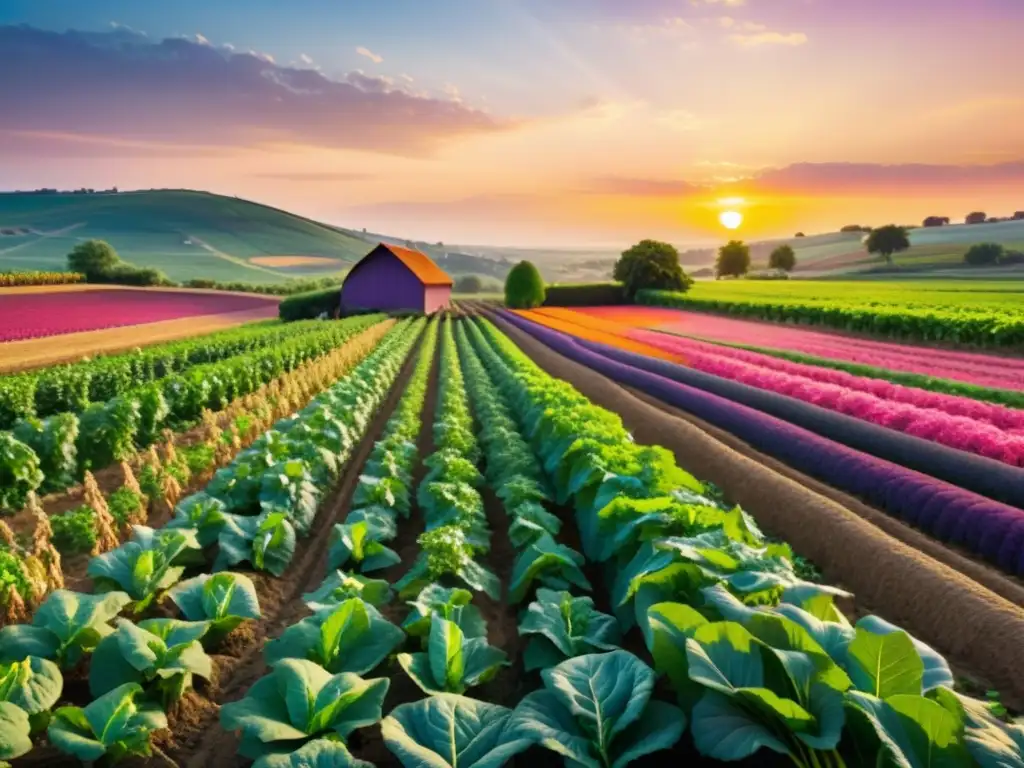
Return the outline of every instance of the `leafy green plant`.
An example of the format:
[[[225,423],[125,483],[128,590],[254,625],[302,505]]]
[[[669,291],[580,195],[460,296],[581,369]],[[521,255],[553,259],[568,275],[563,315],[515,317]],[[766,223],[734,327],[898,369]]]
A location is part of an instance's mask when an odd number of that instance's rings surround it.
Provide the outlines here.
[[[146,609],[162,592],[178,582],[185,568],[181,563],[188,563],[190,556],[201,553],[201,548],[195,530],[185,529],[154,529],[142,525],[134,526],[131,540],[112,551],[93,557],[87,568],[87,574],[92,578],[97,590],[101,592],[121,589],[135,601],[134,612],[139,613]]]
[[[6,701],[0,701],[0,761],[4,761],[22,756],[32,750],[32,743],[31,739],[32,727],[29,714],[16,704]]]
[[[308,659],[315,662],[331,673],[348,672],[363,675],[376,668],[405,638],[405,633],[387,620],[373,607],[359,598],[351,598],[330,609],[321,611],[288,627],[278,638],[271,641],[264,647],[264,656],[269,666],[284,658]]]
[[[185,619],[192,622],[207,622],[210,628],[203,639],[209,644],[213,645],[245,621],[251,619],[259,619],[262,615],[255,587],[250,578],[242,574],[226,572],[214,574],[203,574],[179,583],[168,591],[168,596],[178,607]]]
[[[6,662],[23,660],[30,656],[53,660],[63,669],[74,667],[83,656],[92,652],[101,639],[113,631],[109,623],[132,599],[126,594],[119,592],[91,595],[62,590],[57,590],[49,595],[33,616],[32,624],[9,625],[0,629],[0,660]]]
[[[201,491],[184,499],[176,505],[174,517],[166,524],[164,528],[173,529],[182,528],[195,530],[200,544],[203,548],[209,547],[216,542],[223,527],[227,520],[225,503]]]
[[[351,598],[359,598],[368,604],[376,607],[389,603],[393,596],[390,585],[385,581],[337,570],[327,576],[317,590],[303,595],[303,600],[309,608],[315,612],[329,610]]]
[[[336,524],[332,530],[329,541],[328,567],[333,569],[342,568],[351,562],[360,571],[365,573],[386,568],[401,562],[399,555],[376,538],[381,535],[379,529],[365,518],[357,521]]]
[[[365,507],[383,507],[403,517],[408,517],[410,512],[409,490],[405,481],[400,476],[376,476],[368,474],[362,474],[354,493],[352,502],[354,510]]]
[[[518,555],[514,564],[509,587],[509,601],[513,604],[521,602],[528,594],[535,581],[551,589],[560,590],[568,589],[572,585],[588,591],[592,589],[589,581],[581,570],[584,560],[583,556],[571,548],[556,542],[548,535],[542,535]]]
[[[0,548],[0,595],[7,596],[10,587],[14,587],[20,597],[24,600],[29,600],[33,594],[33,584],[30,578],[29,566],[20,554],[15,551],[8,551]]]
[[[90,552],[96,544],[97,536],[94,511],[87,505],[83,505],[59,514],[54,515],[49,518],[53,531],[52,542],[59,552],[66,555],[70,555]]]
[[[30,716],[33,731],[41,730],[46,725],[49,718],[49,711],[57,702],[63,692],[63,678],[57,665],[48,659],[30,656],[22,660],[0,663],[0,701],[16,705]],[[0,726],[0,744],[6,741]],[[3,755],[0,748],[0,759],[6,759]]]
[[[540,588],[537,592],[536,601],[530,604],[519,626],[519,635],[530,637],[524,652],[524,663],[526,671],[552,667],[567,659],[586,654],[617,649],[621,639],[621,631],[615,618],[596,610],[592,599],[588,597],[574,597],[571,593]]]
[[[119,619],[115,631],[100,641],[93,654],[90,665],[89,684],[91,695],[98,697],[126,683],[137,683],[167,707],[182,697],[192,686],[194,674],[209,680],[212,673],[212,663],[199,642],[209,629],[208,622],[193,622],[162,618],[142,621],[137,625],[125,619]]]
[[[79,416],[79,432],[77,440],[77,447],[79,470],[99,470],[117,461],[128,459],[134,452],[139,420],[139,405],[134,399],[127,397],[118,397],[108,401],[91,405]]]
[[[473,560],[474,548],[468,543],[465,531],[457,525],[448,525],[436,528],[421,535],[417,539],[422,551],[410,569],[395,585],[402,596],[415,596],[425,585],[450,577],[457,578],[474,590],[483,592],[496,601],[501,597],[501,583],[495,574]]]
[[[13,430],[14,436],[32,449],[39,459],[39,467],[45,477],[40,489],[45,492],[59,490],[65,488],[73,483],[77,472],[77,452],[76,441],[79,431],[79,422],[74,414],[63,413],[54,415],[42,420],[31,417],[19,422]]]
[[[111,515],[118,524],[122,526],[126,525],[133,519],[142,512],[145,506],[145,500],[142,494],[126,486],[122,486],[110,494],[107,500],[108,508]]]
[[[473,596],[470,591],[459,588],[448,588],[435,584],[429,584],[420,591],[415,600],[409,602],[410,611],[401,627],[410,637],[421,637],[425,648],[431,632],[432,619],[435,614],[458,625],[467,638],[487,637],[486,624],[478,608],[470,603]]]
[[[424,691],[429,694],[444,692],[463,694],[468,688],[487,682],[495,676],[501,666],[506,666],[510,663],[503,651],[487,644],[486,637],[467,638],[456,622],[441,618],[436,612],[432,615],[428,644],[425,652],[399,654],[397,658],[399,663],[414,682]]]
[[[247,517],[229,514],[218,538],[219,553],[214,566],[214,570],[224,570],[242,562],[250,562],[256,569],[266,571],[276,576],[281,576],[287,568],[294,554],[296,545],[296,531],[285,512],[266,512],[256,517]]]
[[[167,727],[167,720],[163,711],[155,704],[135,701],[143,692],[142,686],[132,683],[128,683],[110,691],[83,708],[73,706],[63,707],[56,710],[47,732],[50,743],[59,750],[86,763],[93,763],[102,758],[114,764],[127,756],[151,756],[151,736],[154,731]]]
[[[7,432],[0,432],[0,513],[12,514],[23,508],[30,492],[37,490],[43,482],[44,478],[37,455],[30,447]]]
[[[268,755],[257,761],[262,768],[374,768],[374,764],[354,757],[342,741],[327,737],[309,741],[293,752]]]
[[[563,756],[567,763],[595,768],[621,768],[638,758],[670,747],[678,741],[685,729],[686,717],[677,706],[651,699],[656,673],[636,657],[625,651],[617,650],[606,653],[577,656],[541,673],[545,687],[526,696],[516,708],[512,727],[538,744]]]
[[[300,459],[292,459],[272,465],[262,477],[259,497],[261,509],[267,512],[285,512],[299,535],[306,535],[309,531],[317,512],[321,493],[306,462]]]
[[[417,702],[399,705],[381,723],[382,735],[388,748],[406,768],[499,768],[513,757],[531,746],[531,742],[513,727],[513,711],[504,707],[455,694],[440,693]]]
[[[378,723],[383,715],[381,709],[390,681],[385,678],[366,680],[352,673],[331,674],[310,660],[284,659],[274,664],[270,673],[255,683],[242,700],[222,705],[219,719],[226,731],[241,731],[240,754],[256,761],[253,768],[267,768],[274,765],[272,755],[285,756],[313,739],[328,736],[345,740],[354,730]]]

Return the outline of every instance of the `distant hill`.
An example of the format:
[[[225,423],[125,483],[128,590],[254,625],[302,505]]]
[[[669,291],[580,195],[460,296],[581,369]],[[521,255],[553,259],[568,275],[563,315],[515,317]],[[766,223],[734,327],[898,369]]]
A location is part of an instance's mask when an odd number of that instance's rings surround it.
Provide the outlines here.
[[[369,250],[368,244],[356,236],[280,210],[236,198],[191,191],[162,190],[111,194],[0,194],[0,270],[35,269],[64,270],[67,255],[77,242],[94,238],[109,241],[124,259],[134,264],[162,269],[172,279],[180,281],[194,278],[269,283],[296,277],[324,276],[344,270]]]

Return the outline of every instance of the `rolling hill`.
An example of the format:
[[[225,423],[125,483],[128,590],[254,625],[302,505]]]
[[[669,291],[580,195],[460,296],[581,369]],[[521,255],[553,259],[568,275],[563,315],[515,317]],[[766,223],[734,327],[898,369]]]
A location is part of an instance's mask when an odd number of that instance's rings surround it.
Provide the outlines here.
[[[175,281],[198,278],[259,283],[279,282],[296,277],[317,277],[341,272],[367,252],[371,246],[359,236],[273,208],[235,198],[190,191],[161,190],[140,192],[81,194],[0,194],[0,270],[64,270],[67,254],[78,242],[94,238],[109,241],[124,259],[138,265],[159,268]]]

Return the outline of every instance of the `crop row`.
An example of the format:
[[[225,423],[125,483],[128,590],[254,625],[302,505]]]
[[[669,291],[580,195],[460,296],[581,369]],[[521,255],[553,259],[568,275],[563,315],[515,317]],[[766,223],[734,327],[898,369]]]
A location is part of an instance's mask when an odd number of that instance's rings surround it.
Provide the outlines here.
[[[733,761],[767,748],[807,767],[886,764],[983,766],[1020,758],[1021,729],[993,717],[987,704],[953,693],[950,667],[933,650],[874,616],[850,625],[834,603],[843,592],[799,578],[788,546],[767,543],[743,510],[720,505],[662,449],[636,445],[615,415],[596,407],[567,385],[546,375],[492,326],[460,323],[457,352],[451,349],[448,326],[442,330],[441,395],[433,423],[437,448],[420,490],[437,483],[482,485],[465,464],[480,445],[487,486],[531,489],[520,505],[503,498],[512,530],[524,533],[513,574],[534,572],[537,580],[521,595],[509,584],[510,603],[535,597],[523,614],[518,631],[531,639],[523,659],[528,670],[540,669],[541,686],[511,708],[467,697],[466,690],[483,685],[509,660],[487,642],[487,627],[472,595],[493,587],[465,566],[488,547],[479,511],[454,515],[441,526],[461,528],[459,557],[434,557],[436,568],[399,581],[411,608],[400,628],[384,619],[379,609],[393,598],[391,584],[353,573],[335,572],[305,601],[314,612],[267,646],[272,669],[242,700],[222,707],[222,725],[242,733],[241,754],[257,759],[256,768],[301,764],[366,765],[347,750],[358,730],[379,723],[385,744],[404,766],[497,766],[533,746],[550,749],[574,764],[611,768],[673,746],[692,723],[693,744],[703,755]],[[553,532],[522,525],[513,508],[551,503],[571,505],[587,558],[604,566],[613,616],[595,610],[593,600],[572,593],[591,587],[545,556],[534,570],[531,545]],[[362,679],[407,641],[419,639],[419,652],[397,653],[398,664],[429,698],[397,706],[383,718],[388,678]],[[640,633],[655,669],[634,654],[618,649],[624,629]],[[660,672],[678,695],[678,705],[658,700],[653,693]],[[381,504],[393,522],[403,517],[398,496]],[[412,410],[400,409],[404,435],[418,432]],[[466,396],[476,419],[476,436],[466,434]],[[452,477],[435,472],[444,453]],[[287,707],[292,696],[307,706]],[[463,381],[452,364],[460,357]]]
[[[181,501],[174,519],[161,530],[136,525],[131,541],[90,561],[88,570],[97,594],[55,591],[36,612],[31,625],[9,625],[0,630],[0,674],[7,683],[2,690],[3,737],[0,741],[0,759],[14,759],[32,749],[32,739],[45,730],[51,745],[88,763],[150,753],[152,732],[168,726],[165,711],[193,685],[194,677],[211,677],[212,663],[207,651],[218,648],[228,634],[243,621],[261,615],[254,585],[245,575],[231,572],[208,574],[247,561],[255,569],[280,575],[289,564],[298,537],[306,534],[319,505],[383,399],[422,328],[421,320],[398,324],[351,374],[292,416],[282,420],[215,476],[205,491]],[[88,657],[88,685],[94,701],[83,707],[68,705],[51,710],[64,694],[63,675],[71,674]],[[167,595],[183,619],[145,617]],[[200,574],[181,582],[187,570]]]
[[[344,321],[324,331],[313,327],[284,343],[198,366],[132,390],[102,403],[93,403],[81,413],[60,413],[43,419],[29,418],[19,421],[11,432],[0,432],[0,510],[12,513],[21,508],[32,491],[52,492],[65,489],[83,477],[86,471],[95,471],[129,458],[137,451],[155,443],[164,429],[180,430],[198,422],[205,410],[220,411],[233,401],[254,392],[271,381],[313,359],[320,358],[380,320],[379,316],[367,316]]]
[[[27,372],[0,376],[0,429],[9,429],[19,420],[32,417],[41,418],[64,412],[80,413],[90,406],[136,390],[141,386],[176,374],[181,375],[195,367],[283,345],[296,339],[318,340],[324,350],[338,343],[343,325],[310,321],[284,325],[277,323],[258,323],[218,332],[198,338],[153,345],[122,354],[104,356]]]
[[[42,285],[54,285],[71,284],[85,282],[85,274],[69,272],[25,271],[23,272],[0,272],[0,287],[16,287]]]
[[[528,313],[530,318],[576,335],[631,351],[634,340],[669,354],[692,369],[780,394],[913,436],[1016,466],[1024,466],[1024,412],[965,398],[942,395],[826,369],[786,362],[768,356],[704,342],[630,327],[609,321],[586,317],[570,310],[546,309]]]
[[[790,297],[773,300],[735,295],[727,298],[699,298],[680,293],[652,290],[638,291],[637,302],[646,305],[725,313],[730,315],[777,322],[825,326],[890,338],[1007,347],[1017,345],[1024,341],[1024,321],[1019,312],[985,307],[972,310],[964,307],[914,307],[903,304],[834,300],[819,303]]]
[[[952,691],[953,673],[938,653],[877,617],[864,617],[851,626],[834,603],[843,592],[798,578],[788,546],[768,544],[743,510],[716,505],[702,485],[677,467],[668,452],[637,446],[614,415],[595,407],[564,382],[550,378],[490,325],[483,328],[497,354],[483,357],[549,472],[559,498],[572,503],[587,558],[605,563],[612,587],[611,604],[623,626],[637,623],[657,669],[675,689],[700,754],[734,761],[765,748],[784,754],[797,766],[892,764],[931,765],[938,757],[952,765],[992,765],[996,759],[1020,760],[1024,729],[993,718],[987,705]],[[638,754],[627,736],[638,737],[646,749],[668,746],[673,720],[644,702],[654,683],[635,661],[615,653],[578,657],[543,674],[549,689],[540,706],[526,708],[519,723],[531,730],[537,717],[541,742],[581,763],[591,765],[623,765]],[[572,717],[556,715],[547,708],[568,693],[574,717],[587,716],[586,727],[571,731]],[[583,754],[573,753],[589,740],[596,742]]]

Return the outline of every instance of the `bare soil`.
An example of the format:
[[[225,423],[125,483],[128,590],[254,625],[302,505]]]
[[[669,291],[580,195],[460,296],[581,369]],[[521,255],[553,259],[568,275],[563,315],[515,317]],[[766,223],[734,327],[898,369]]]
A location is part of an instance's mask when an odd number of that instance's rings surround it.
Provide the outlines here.
[[[744,506],[768,533],[785,538],[800,554],[816,563],[830,582],[841,584],[856,594],[858,612],[877,612],[943,653],[959,672],[1002,692],[1004,702],[1018,709],[1024,701],[1024,670],[1017,662],[1024,625],[1024,609],[962,573],[898,539],[845,506],[767,465],[726,445],[702,429],[662,408],[643,401],[607,378],[564,357],[517,328],[494,317],[503,330],[547,372],[569,382],[597,404],[618,413],[639,442],[660,444],[674,452],[680,465],[702,479],[716,484],[732,499]]]

